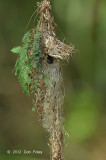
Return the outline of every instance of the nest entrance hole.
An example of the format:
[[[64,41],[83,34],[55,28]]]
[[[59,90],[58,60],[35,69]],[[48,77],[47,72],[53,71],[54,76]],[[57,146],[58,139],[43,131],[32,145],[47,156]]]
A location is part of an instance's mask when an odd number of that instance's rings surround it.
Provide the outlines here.
[[[47,57],[47,63],[49,64],[53,64],[54,60],[54,57],[51,57],[49,54]]]

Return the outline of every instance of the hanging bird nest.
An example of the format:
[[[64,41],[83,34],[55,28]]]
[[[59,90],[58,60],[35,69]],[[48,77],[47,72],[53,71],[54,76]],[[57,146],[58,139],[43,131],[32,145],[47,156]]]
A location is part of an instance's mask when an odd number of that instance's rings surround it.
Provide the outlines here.
[[[38,3],[38,7],[37,12],[40,16],[36,29],[33,29],[27,32],[24,36],[22,40],[23,43],[22,46],[18,47],[12,49],[12,52],[18,54],[19,56],[15,66],[16,71],[16,75],[17,75],[24,92],[28,95],[33,97],[35,108],[36,108],[39,115],[39,118],[42,122],[44,128],[49,132],[50,136],[51,157],[52,160],[62,160],[63,158],[62,150],[64,145],[64,137],[63,139],[64,131],[64,125],[63,110],[62,106],[63,106],[64,95],[63,90],[64,90],[62,73],[60,62],[60,60],[64,60],[69,58],[69,57],[72,53],[74,49],[74,46],[68,45],[60,41],[56,36],[55,32],[56,24],[51,13],[51,7],[50,2],[49,0],[45,0],[40,3]],[[46,77],[46,82],[45,80]]]
[[[38,9],[37,11],[39,15],[40,13],[40,19],[38,23],[39,28],[39,32],[41,33],[40,45],[41,47],[42,53],[44,57],[42,64],[42,70],[44,74],[45,75],[49,75],[48,82],[45,86],[45,94],[43,98],[42,105],[42,112],[40,112],[40,116],[43,124],[43,126],[50,134],[51,153],[51,159],[54,160],[62,160],[63,158],[62,150],[64,143],[63,134],[64,136],[64,126],[63,109],[62,109],[64,97],[63,89],[64,89],[63,85],[63,81],[61,68],[59,60],[64,60],[69,58],[69,57],[72,53],[74,49],[74,46],[68,45],[60,41],[56,36],[55,32],[56,24],[51,13],[51,8],[50,1],[46,0],[45,0],[40,3],[38,3]]]

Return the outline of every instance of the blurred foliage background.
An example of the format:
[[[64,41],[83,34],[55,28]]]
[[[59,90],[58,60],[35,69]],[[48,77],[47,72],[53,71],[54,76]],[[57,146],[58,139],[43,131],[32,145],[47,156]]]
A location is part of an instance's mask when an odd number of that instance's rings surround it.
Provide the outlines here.
[[[61,39],[65,36],[66,42],[75,45],[75,52],[70,60],[69,64],[63,62],[64,84],[65,82],[66,93],[64,105],[65,127],[70,136],[65,138],[67,146],[64,151],[66,160],[106,160],[106,88],[106,18],[106,0],[51,0],[54,18],[58,26],[57,34]],[[36,0],[1,0],[0,3],[0,159],[5,160],[43,160],[49,160],[48,133],[43,129],[41,124],[38,120],[37,114],[32,111],[32,104],[30,99],[24,95],[17,79],[14,75],[14,67],[17,57],[9,51],[15,46],[19,46],[29,19],[37,7]],[[7,154],[7,150],[17,150],[39,150],[43,151],[43,155],[37,154],[27,154],[15,155],[11,153]],[[36,20],[32,19],[29,28],[36,27]]]

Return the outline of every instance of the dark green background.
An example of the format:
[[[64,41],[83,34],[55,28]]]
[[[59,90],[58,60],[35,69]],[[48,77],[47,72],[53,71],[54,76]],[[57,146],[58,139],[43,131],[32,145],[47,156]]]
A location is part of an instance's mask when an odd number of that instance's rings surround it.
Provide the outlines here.
[[[70,137],[65,137],[67,146],[65,149],[65,156],[67,160],[106,160],[106,152],[105,154],[106,146],[106,0],[51,0],[54,19],[58,26],[57,30],[57,34],[61,39],[65,37],[68,44],[72,43],[75,47],[75,52],[71,58],[69,64],[62,62],[63,66],[64,82],[66,90],[66,93],[64,105],[65,127],[66,131],[69,133]],[[17,57],[9,51],[15,46],[19,46],[29,20],[36,8],[36,0],[1,0],[0,3],[0,160],[40,160],[38,159],[49,160],[48,134],[42,127],[35,112],[32,112],[32,104],[30,99],[24,95],[17,79],[14,75],[14,67]],[[19,155],[7,154],[6,151],[15,149],[24,150],[39,150],[43,151],[43,155],[24,155],[26,154]],[[37,19],[33,24],[34,17],[29,25],[29,29],[36,26]]]

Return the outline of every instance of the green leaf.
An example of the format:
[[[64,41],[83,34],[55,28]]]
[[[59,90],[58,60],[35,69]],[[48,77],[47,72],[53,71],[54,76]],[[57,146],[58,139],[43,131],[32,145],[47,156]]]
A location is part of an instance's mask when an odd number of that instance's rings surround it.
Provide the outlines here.
[[[23,47],[17,46],[19,47],[15,47],[10,51],[17,54],[21,52],[22,48]]]
[[[38,80],[41,75],[41,69],[42,65],[40,59],[41,61],[42,55],[39,44],[40,38],[40,33],[38,27],[33,35],[32,31],[28,31],[24,36],[22,40],[22,46],[14,47],[11,51],[14,53],[19,54],[18,60],[16,61],[15,70],[15,75],[18,76],[18,79],[22,88],[23,92],[25,92],[27,96],[30,96],[30,93],[34,93],[36,88],[36,91],[39,95],[40,89],[40,84]],[[30,54],[31,52],[31,56]],[[43,73],[42,74],[43,76]]]

